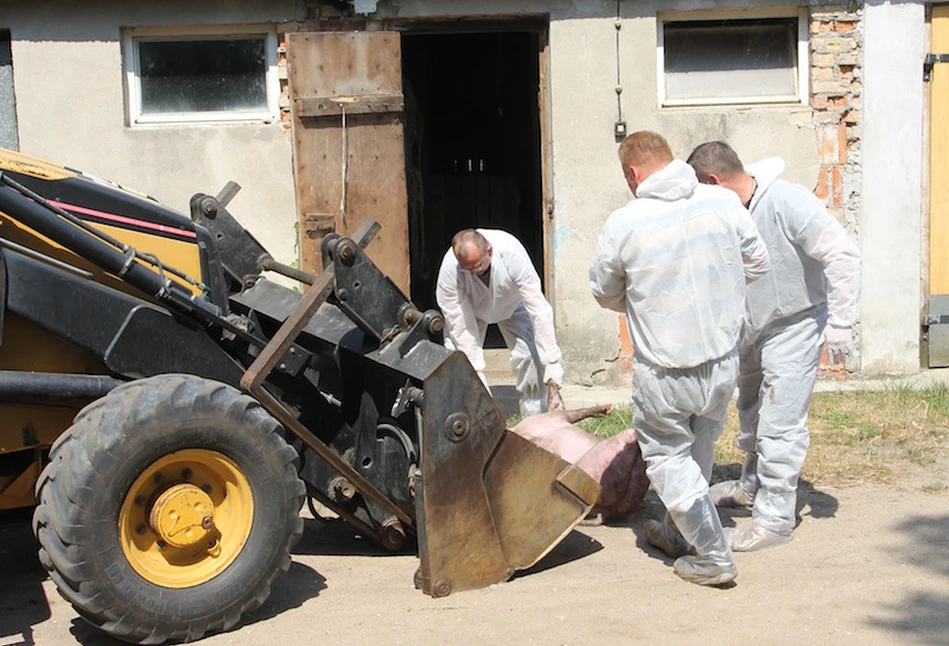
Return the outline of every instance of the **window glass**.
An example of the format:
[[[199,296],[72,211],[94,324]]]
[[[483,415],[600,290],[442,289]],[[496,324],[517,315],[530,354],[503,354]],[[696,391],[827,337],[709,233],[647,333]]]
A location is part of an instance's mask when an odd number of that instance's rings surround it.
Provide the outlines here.
[[[797,50],[797,18],[784,19],[730,20],[691,22],[668,22],[663,24],[665,100],[748,98],[782,98],[795,99],[798,93]]]
[[[141,114],[235,111],[258,111],[267,109],[267,85],[266,81],[267,61],[264,37],[195,40],[143,40],[137,42],[139,61],[139,79],[141,94]]]

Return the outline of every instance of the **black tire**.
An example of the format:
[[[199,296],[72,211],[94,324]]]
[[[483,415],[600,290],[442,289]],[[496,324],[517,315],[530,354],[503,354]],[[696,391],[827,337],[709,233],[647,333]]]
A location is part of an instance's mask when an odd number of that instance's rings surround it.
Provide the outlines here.
[[[272,583],[291,566],[290,550],[302,534],[303,521],[299,514],[306,490],[298,475],[298,453],[283,440],[281,426],[254,400],[228,385],[188,375],[162,375],[125,384],[80,411],[71,427],[52,445],[49,462],[38,481],[33,527],[41,546],[38,556],[62,594],[87,621],[121,640],[144,644],[191,640],[233,627],[243,614],[260,606],[269,595]],[[252,493],[252,512],[243,520],[249,532],[226,569],[190,587],[164,587],[140,575],[129,561],[121,543],[119,525],[125,499],[137,478],[159,459],[187,449],[222,455],[236,465]]]

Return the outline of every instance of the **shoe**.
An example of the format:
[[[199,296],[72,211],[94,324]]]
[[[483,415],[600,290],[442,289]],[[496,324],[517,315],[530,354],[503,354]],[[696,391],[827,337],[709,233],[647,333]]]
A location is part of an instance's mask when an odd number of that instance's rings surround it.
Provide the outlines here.
[[[666,524],[656,520],[651,519],[646,521],[644,528],[645,539],[649,544],[658,548],[670,557],[674,559],[694,552],[691,546],[686,542],[684,538],[673,525],[671,527]]]
[[[741,529],[733,528],[726,529],[726,534],[728,538],[730,547],[733,551],[742,552],[757,551],[785,544],[793,540],[790,532],[786,534],[776,532],[765,528],[753,522],[749,525]]]
[[[695,556],[684,556],[675,560],[673,567],[674,572],[680,577],[689,582],[709,586],[718,586],[734,581],[737,576],[737,568],[734,563],[721,564],[707,557]]]
[[[709,493],[715,506],[732,507],[747,507],[753,505],[755,494],[747,491],[742,485],[740,480],[731,480],[718,483],[709,487]]]

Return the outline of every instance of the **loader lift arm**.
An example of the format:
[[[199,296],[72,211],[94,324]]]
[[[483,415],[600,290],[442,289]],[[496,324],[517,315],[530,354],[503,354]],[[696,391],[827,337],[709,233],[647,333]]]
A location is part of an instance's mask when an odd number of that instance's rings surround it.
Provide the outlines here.
[[[190,234],[202,251],[202,276],[195,278],[88,225],[47,198],[59,191],[56,181],[4,172],[0,184],[0,211],[24,226],[22,231],[50,241],[101,271],[95,275],[48,256],[10,251],[6,274],[17,283],[8,306],[30,322],[42,325],[41,307],[28,308],[31,298],[60,312],[62,321],[48,329],[101,359],[111,376],[131,380],[121,391],[145,394],[185,389],[200,400],[224,384],[243,387],[281,426],[266,427],[268,437],[281,432],[299,460],[280,455],[284,471],[293,466],[309,494],[332,508],[362,533],[390,549],[400,549],[415,534],[421,563],[415,581],[426,594],[441,596],[502,581],[543,557],[590,511],[600,492],[597,482],[574,466],[506,430],[501,412],[463,354],[447,350],[442,343],[443,320],[437,311],[419,311],[364,252],[379,225],[367,220],[353,239],[332,235],[323,239],[324,271],[320,276],[294,275],[310,286],[303,295],[260,276],[267,268],[291,274],[227,213],[227,190],[220,200],[200,193],[192,199],[192,221],[142,199],[133,207]],[[115,304],[111,328],[97,327],[87,312],[104,301]],[[145,492],[171,505],[185,499],[183,482],[170,494],[163,486]],[[67,188],[77,195],[105,188],[71,174]],[[130,334],[136,325],[169,339],[164,348],[148,348],[148,336]],[[121,425],[121,392],[104,405]],[[70,438],[96,430],[92,417],[86,415]],[[46,292],[31,295],[29,277],[41,275]],[[50,501],[61,495],[54,478],[43,484]],[[296,502],[294,479],[285,474],[288,501]],[[167,355],[143,366],[141,354],[163,354]],[[87,322],[71,333],[68,317]],[[253,401],[230,394],[251,412]],[[152,412],[157,424],[165,410],[159,405]],[[141,625],[165,619],[159,612]],[[188,589],[215,584],[213,577]],[[257,532],[246,513],[247,532]],[[216,450],[208,445],[197,461]],[[293,536],[283,542],[288,555]]]

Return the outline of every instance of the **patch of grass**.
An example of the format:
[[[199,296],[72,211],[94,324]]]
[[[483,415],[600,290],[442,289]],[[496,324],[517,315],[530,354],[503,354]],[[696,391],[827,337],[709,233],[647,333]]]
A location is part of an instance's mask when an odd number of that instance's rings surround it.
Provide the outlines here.
[[[597,418],[591,418],[581,421],[578,425],[586,431],[597,437],[604,438],[611,437],[622,431],[632,427],[632,411],[630,407],[614,407],[613,412],[608,416]]]
[[[949,469],[945,476],[947,482],[932,482],[934,466],[949,463],[949,386],[939,384],[922,389],[894,388],[889,390],[842,393],[818,393],[813,396],[809,412],[810,446],[801,477],[816,484],[839,486],[912,482],[929,492],[941,492],[949,488]],[[716,478],[737,477],[744,455],[735,445],[738,434],[737,412],[732,404],[723,435],[716,445],[715,454],[717,469]],[[618,407],[609,417],[586,420],[579,425],[597,437],[608,437],[632,426],[631,409]]]

